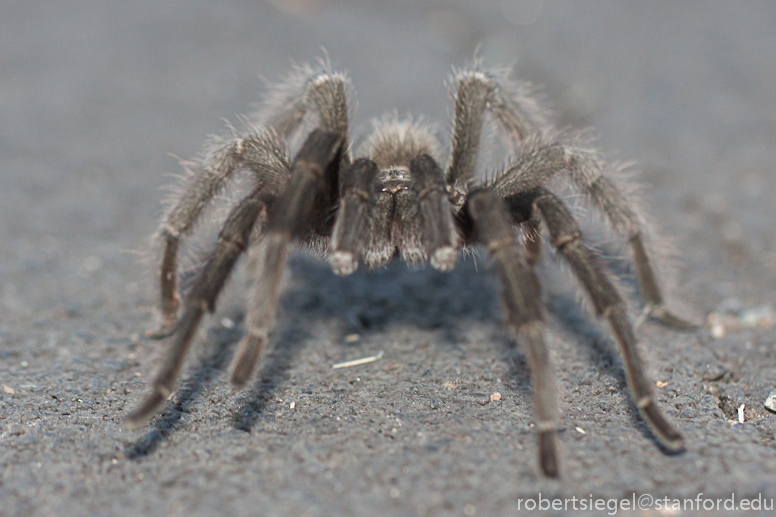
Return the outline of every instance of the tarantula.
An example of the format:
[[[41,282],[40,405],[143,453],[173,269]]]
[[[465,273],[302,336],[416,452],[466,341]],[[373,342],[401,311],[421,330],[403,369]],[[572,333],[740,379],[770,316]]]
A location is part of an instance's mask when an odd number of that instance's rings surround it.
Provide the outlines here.
[[[641,416],[661,444],[670,451],[682,450],[684,440],[658,409],[622,296],[582,238],[580,229],[567,205],[547,187],[549,180],[558,175],[583,192],[616,231],[628,238],[640,290],[647,312],[670,326],[687,329],[690,325],[667,310],[644,244],[641,218],[610,177],[599,153],[554,130],[526,84],[510,79],[507,71],[483,68],[478,60],[470,68],[454,71],[449,87],[454,105],[450,158],[445,161],[440,142],[430,127],[417,120],[384,119],[377,122],[354,159],[351,154],[348,121],[348,77],[323,63],[318,69],[301,65],[272,87],[255,124],[246,122],[246,132],[219,141],[206,152],[201,172],[181,194],[161,225],[161,326],[151,337],[176,336],[152,386],[153,391],[127,421],[135,426],[153,415],[173,389],[185,356],[206,311],[214,312],[216,300],[240,255],[250,251],[249,273],[251,284],[245,332],[231,365],[231,383],[242,387],[252,375],[271,328],[278,302],[279,284],[290,246],[299,245],[326,252],[336,274],[349,275],[362,263],[369,268],[383,266],[396,255],[411,264],[428,261],[436,270],[451,271],[462,248],[482,245],[492,257],[501,280],[508,323],[527,352],[534,389],[539,458],[542,473],[551,478],[559,475],[556,445],[557,403],[548,350],[543,339],[544,317],[535,267],[541,256],[542,222],[557,253],[566,261],[588,295],[597,315],[607,320],[623,357],[628,387]],[[184,299],[182,315],[178,320],[177,257],[181,237],[191,232],[200,215],[236,172],[243,170],[253,173],[253,189],[230,212],[220,232],[217,244]],[[475,172],[483,128],[491,126],[502,136],[514,161],[487,180],[477,180]],[[301,143],[291,161],[289,142]]]

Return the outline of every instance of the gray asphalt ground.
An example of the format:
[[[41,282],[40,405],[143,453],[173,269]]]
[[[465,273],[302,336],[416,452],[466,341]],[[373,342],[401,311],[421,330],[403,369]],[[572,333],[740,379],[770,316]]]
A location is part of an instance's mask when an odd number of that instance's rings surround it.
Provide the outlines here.
[[[776,498],[776,418],[762,403],[776,384],[776,329],[741,329],[714,340],[707,329],[679,334],[648,321],[637,330],[659,400],[689,442],[687,453],[669,456],[658,447],[627,397],[621,363],[607,331],[575,305],[576,293],[551,259],[546,267],[549,338],[561,395],[561,482],[545,481],[538,475],[530,382],[526,362],[512,347],[502,324],[498,282],[485,257],[467,259],[451,274],[395,265],[384,271],[337,278],[325,263],[304,255],[294,258],[273,340],[255,384],[241,393],[231,390],[225,372],[242,328],[244,273],[238,273],[213,317],[207,320],[184,372],[180,390],[158,419],[137,431],[126,430],[121,419],[142,400],[167,342],[147,341],[143,332],[155,324],[156,290],[150,240],[161,214],[162,189],[181,168],[171,154],[192,159],[209,133],[224,133],[223,116],[233,122],[262,96],[262,76],[277,80],[293,62],[315,61],[326,47],[335,65],[350,70],[356,90],[355,132],[362,135],[372,117],[395,108],[450,126],[445,81],[452,65],[465,66],[478,43],[488,65],[514,64],[518,77],[542,84],[562,126],[596,127],[599,146],[620,160],[636,160],[652,215],[679,250],[671,304],[700,323],[713,311],[774,306],[776,281],[776,94],[776,2],[515,2],[277,0],[261,2],[3,2],[0,14],[0,515],[515,515],[523,498],[580,497],[628,498],[632,495]],[[381,360],[358,367],[332,369],[333,364],[383,352]],[[734,426],[743,403],[745,422]]]

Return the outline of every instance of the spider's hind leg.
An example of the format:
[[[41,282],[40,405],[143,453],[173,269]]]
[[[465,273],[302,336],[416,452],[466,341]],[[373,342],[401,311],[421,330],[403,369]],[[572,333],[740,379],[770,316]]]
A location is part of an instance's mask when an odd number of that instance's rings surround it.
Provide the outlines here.
[[[242,201],[229,215],[219,235],[219,241],[213,253],[199,274],[195,284],[186,296],[184,313],[176,327],[177,333],[174,343],[164,360],[162,368],[158,373],[153,383],[153,392],[127,419],[130,425],[138,425],[153,415],[166,398],[171,393],[197,329],[206,311],[214,312],[217,298],[237,260],[247,247],[250,234],[261,214],[271,202],[270,198],[262,198],[261,193],[257,190]]]
[[[587,194],[593,204],[598,207],[614,228],[622,234],[627,236],[630,246],[640,294],[645,306],[645,313],[650,315],[665,325],[680,330],[695,330],[698,326],[672,313],[666,306],[656,275],[646,248],[644,226],[637,213],[631,207],[632,201],[627,198],[610,177],[602,172],[603,167],[595,167],[585,163],[587,156],[582,156],[578,159],[572,155],[569,160],[572,166],[568,169],[574,182]]]
[[[489,121],[486,117],[489,113],[495,120],[497,129],[505,138],[507,144],[511,147],[530,136],[547,128],[548,124],[546,111],[532,95],[532,85],[509,78],[509,70],[495,69],[483,69],[477,59],[473,67],[463,70],[455,70],[450,82],[451,95],[454,102],[454,112],[451,157],[446,175],[448,185],[461,187],[474,177],[481,137],[483,128]]]
[[[309,114],[318,118],[313,124],[320,129],[342,134],[344,138],[342,158],[343,163],[350,163],[350,155],[348,137],[348,94],[351,88],[350,81],[346,73],[333,71],[327,60],[321,60],[318,67],[307,64],[295,66],[280,82],[268,83],[268,92],[255,116],[261,122],[275,129],[283,138],[290,139],[304,123]]]
[[[606,172],[607,165],[597,151],[579,146],[575,141],[567,142],[534,137],[526,142],[516,162],[508,169],[496,176],[491,185],[505,197],[517,192],[526,192],[541,188],[557,175],[563,173],[588,197],[593,206],[597,208],[616,232],[627,237],[631,251],[641,297],[648,313],[665,325],[681,330],[691,330],[698,327],[670,312],[666,307],[645,241],[645,225],[637,210],[631,207],[639,204],[624,192]]]
[[[627,384],[641,416],[659,442],[671,451],[683,450],[683,440],[681,436],[661,413],[655,402],[652,387],[652,383],[646,374],[644,362],[638,349],[632,325],[629,321],[624,303],[614,285],[597,262],[594,256],[581,240],[581,232],[570,211],[559,198],[547,191],[542,191],[533,204],[548,228],[554,246],[571,267],[584,288],[588,293],[598,315],[607,318],[624,361]]]
[[[235,173],[245,167],[256,174],[258,184],[272,192],[281,192],[289,175],[290,165],[283,146],[275,133],[262,128],[252,127],[245,136],[233,136],[228,139],[216,139],[203,159],[204,172],[195,178],[180,195],[170,211],[166,215],[158,235],[162,243],[162,258],[160,272],[160,297],[161,325],[157,330],[147,332],[147,336],[158,339],[171,335],[175,330],[179,305],[178,290],[178,254],[182,236],[191,233],[204,211]]]

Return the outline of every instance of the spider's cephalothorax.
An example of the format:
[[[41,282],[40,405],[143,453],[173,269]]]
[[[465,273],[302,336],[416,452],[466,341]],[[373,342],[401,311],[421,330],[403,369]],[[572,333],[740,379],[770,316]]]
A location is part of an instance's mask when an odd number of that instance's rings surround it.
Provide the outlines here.
[[[249,274],[252,282],[245,332],[232,363],[231,382],[243,386],[255,369],[276,312],[279,285],[289,247],[297,243],[327,252],[336,274],[352,274],[360,262],[371,268],[381,266],[397,255],[409,263],[427,262],[443,272],[454,268],[460,248],[481,244],[492,256],[502,282],[509,325],[527,352],[534,385],[541,470],[549,477],[559,476],[555,437],[558,417],[554,383],[543,333],[544,326],[538,278],[534,270],[540,257],[542,228],[588,294],[597,315],[608,320],[623,357],[629,389],[640,414],[659,442],[672,451],[682,449],[682,438],[657,408],[622,297],[587,245],[569,208],[549,187],[557,175],[582,191],[616,231],[628,239],[641,294],[649,314],[674,327],[692,327],[667,311],[646,250],[640,215],[607,173],[610,168],[599,153],[553,131],[527,86],[510,79],[504,71],[483,69],[477,61],[471,68],[454,72],[450,86],[455,108],[449,160],[431,128],[421,122],[388,117],[378,121],[353,160],[350,152],[347,103],[348,77],[323,65],[319,71],[309,66],[296,67],[282,82],[272,86],[256,124],[247,124],[246,133],[219,140],[204,155],[201,171],[176,199],[159,232],[163,253],[161,268],[161,327],[151,336],[175,335],[174,343],[154,382],[152,393],[128,419],[136,425],[153,415],[172,390],[203,313],[215,310],[215,301],[242,252],[250,250]],[[229,213],[214,249],[185,298],[180,319],[177,286],[178,245],[234,173],[244,170],[254,173],[254,187]],[[483,127],[490,124],[502,136],[512,163],[484,181],[475,172]],[[300,142],[292,161],[288,150],[289,142]]]

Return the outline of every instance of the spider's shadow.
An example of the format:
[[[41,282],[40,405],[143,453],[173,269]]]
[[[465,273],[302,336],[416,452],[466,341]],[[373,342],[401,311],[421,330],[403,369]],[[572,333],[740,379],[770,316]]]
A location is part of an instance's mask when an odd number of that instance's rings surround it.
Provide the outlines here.
[[[293,365],[303,346],[307,333],[302,330],[309,321],[333,319],[343,321],[342,334],[354,332],[369,334],[382,331],[394,324],[413,326],[420,329],[445,332],[446,342],[458,342],[461,321],[471,320],[484,321],[498,319],[496,307],[497,293],[492,276],[478,274],[476,261],[466,258],[451,273],[441,273],[431,269],[415,270],[395,261],[383,269],[369,272],[360,271],[350,277],[344,279],[333,274],[329,265],[301,255],[293,258],[290,265],[294,281],[300,289],[284,293],[282,310],[293,319],[284,325],[285,329],[271,337],[274,342],[271,355],[260,375],[260,380],[244,395],[245,401],[233,418],[235,428],[249,432],[260,417],[265,406],[281,383],[287,370]]]
[[[263,359],[258,381],[240,396],[242,403],[232,416],[234,428],[250,432],[299,355],[309,334],[305,329],[313,321],[335,318],[344,321],[343,331],[366,333],[381,331],[394,324],[410,325],[421,329],[444,332],[447,343],[460,342],[459,334],[467,321],[487,321],[500,322],[499,289],[495,275],[472,258],[465,260],[451,273],[441,273],[429,269],[414,271],[394,262],[384,270],[357,274],[345,279],[335,276],[326,263],[297,256],[290,263],[296,287],[285,293],[281,303],[287,321],[271,335],[272,346]],[[125,456],[132,458],[147,456],[178,427],[182,416],[202,391],[203,386],[224,370],[235,342],[239,340],[243,330],[211,328],[207,335],[213,351],[177,390],[174,402],[170,402],[151,430],[128,448]],[[600,370],[616,378],[623,390],[627,389],[621,362],[609,339],[582,309],[572,295],[554,293],[549,299],[548,305],[556,320],[589,350],[588,359]],[[530,378],[525,358],[516,352],[511,340],[502,340],[502,355],[517,386],[527,386]],[[656,441],[631,404],[629,414],[644,435]]]
[[[551,315],[547,320],[546,325],[560,324],[563,330],[588,349],[587,361],[595,365],[596,369],[616,378],[621,385],[625,388],[625,378],[615,351],[607,344],[607,336],[582,308],[573,294],[558,292],[552,292],[545,298],[546,310]],[[513,391],[531,395],[531,373],[526,358],[525,352],[512,337],[505,335],[500,341],[500,350],[503,358],[509,369],[510,378],[515,384]],[[638,416],[634,411],[634,416],[638,421]]]
[[[175,401],[168,402],[165,408],[154,424],[153,428],[125,450],[125,457],[132,459],[137,459],[151,454],[179,425],[182,415],[187,412],[192,403],[198,396],[204,386],[223,370],[230,355],[231,345],[239,339],[240,333],[233,330],[219,329],[209,329],[208,334],[208,339],[212,343],[212,352],[201,362],[197,366],[191,376],[182,383],[175,392]]]
[[[500,289],[494,272],[479,259],[472,257],[462,257],[457,267],[452,272],[442,273],[429,267],[419,268],[409,267],[397,260],[378,270],[365,272],[361,269],[344,279],[333,274],[328,264],[301,256],[291,264],[294,277],[304,294],[296,303],[291,297],[286,306],[306,318],[337,320],[344,321],[343,331],[363,333],[383,331],[396,324],[426,330],[444,332],[449,341],[459,340],[462,324],[468,321],[500,321],[498,302]]]
[[[281,384],[287,371],[291,368],[305,343],[308,333],[299,330],[299,326],[295,324],[285,328],[280,332],[273,333],[271,337],[275,340],[271,352],[265,356],[258,378],[254,385],[239,396],[243,401],[240,408],[236,410],[232,417],[232,423],[235,429],[250,432],[263,412],[267,402],[272,400],[274,393]]]
[[[413,270],[395,261],[382,270],[366,273],[360,272],[343,279],[333,274],[328,264],[302,256],[291,258],[290,265],[294,285],[300,286],[283,293],[280,310],[286,315],[284,324],[271,334],[272,345],[263,358],[258,381],[240,396],[243,401],[232,417],[234,427],[247,432],[251,430],[301,351],[309,334],[305,329],[311,320],[342,319],[344,333],[357,332],[364,333],[377,332],[399,322],[422,329],[444,331],[448,343],[457,341],[461,322],[467,320],[485,321],[498,319],[497,301],[498,293],[492,275],[483,275],[474,259],[465,259],[452,273],[442,273],[429,269]],[[242,328],[226,329],[214,327],[208,330],[208,346],[212,351],[177,389],[174,402],[169,402],[151,430],[126,449],[127,458],[140,458],[153,453],[160,443],[178,428],[183,413],[187,412],[206,384],[222,373],[231,357],[233,346],[242,336]]]

